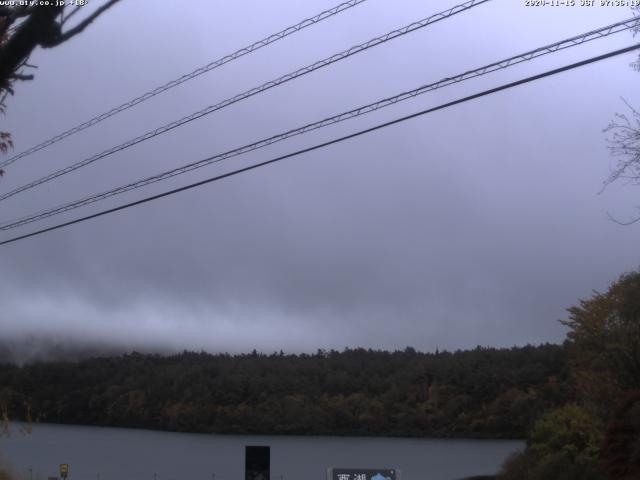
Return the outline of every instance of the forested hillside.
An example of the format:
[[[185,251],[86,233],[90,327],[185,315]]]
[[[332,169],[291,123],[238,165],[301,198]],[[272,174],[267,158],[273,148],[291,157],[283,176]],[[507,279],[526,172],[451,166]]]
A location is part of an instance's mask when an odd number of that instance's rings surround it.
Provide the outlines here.
[[[7,363],[0,366],[0,404],[9,417],[44,422],[131,427],[193,432],[420,436],[522,438],[542,411],[565,403],[570,397],[566,376],[567,356],[565,347],[550,344],[507,349],[479,348],[468,351],[420,353],[411,348],[393,352],[353,349],[342,351],[320,351],[312,355],[259,354],[235,355],[185,352],[179,355],[165,356],[134,353],[117,357],[94,358],[71,362],[40,362],[19,366]]]

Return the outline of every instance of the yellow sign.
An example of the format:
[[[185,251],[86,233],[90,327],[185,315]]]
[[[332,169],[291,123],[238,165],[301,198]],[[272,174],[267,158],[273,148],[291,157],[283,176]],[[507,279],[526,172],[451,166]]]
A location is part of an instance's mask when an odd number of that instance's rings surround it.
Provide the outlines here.
[[[60,474],[61,477],[65,478],[68,476],[69,466],[68,464],[60,464],[59,468]]]

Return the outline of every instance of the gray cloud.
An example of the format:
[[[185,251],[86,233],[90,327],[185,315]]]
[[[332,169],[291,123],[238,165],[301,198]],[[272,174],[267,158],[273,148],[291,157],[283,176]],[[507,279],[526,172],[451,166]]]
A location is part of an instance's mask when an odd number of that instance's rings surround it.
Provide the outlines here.
[[[639,264],[636,227],[622,228],[606,220],[606,211],[628,214],[638,192],[615,186],[596,196],[609,164],[601,129],[621,106],[620,95],[638,104],[637,75],[628,66],[630,55],[485,98],[186,193],[0,249],[0,326],[7,336],[33,333],[80,340],[164,347],[243,351],[252,349],[297,351],[354,346],[431,349],[562,341],[564,309]],[[535,9],[495,2],[279,88],[129,150],[0,205],[4,219],[63,202],[300,125],[337,112],[630,16],[627,9]],[[71,44],[33,56],[39,68],[35,82],[21,85],[9,106],[5,128],[13,132],[19,151],[147,89],[328,6],[332,2],[261,2],[213,7],[202,0],[186,11],[176,3],[124,2]],[[11,188],[338,50],[449,6],[448,2],[395,4],[374,0],[349,13],[199,79],[14,165],[1,188]],[[402,105],[298,139],[105,203],[109,206],[308,145],[488,87],[630,43],[631,35],[625,34],[428,95]]]

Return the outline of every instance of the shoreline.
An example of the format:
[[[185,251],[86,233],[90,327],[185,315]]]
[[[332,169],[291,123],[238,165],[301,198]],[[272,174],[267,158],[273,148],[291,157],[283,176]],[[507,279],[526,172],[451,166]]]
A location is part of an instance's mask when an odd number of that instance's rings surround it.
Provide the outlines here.
[[[295,437],[304,438],[355,438],[368,439],[372,438],[389,439],[423,440],[446,441],[462,441],[466,440],[471,441],[493,441],[498,442],[503,441],[508,442],[519,441],[524,443],[527,438],[505,437],[467,436],[428,436],[406,435],[381,435],[373,434],[369,435],[345,433],[327,434],[276,433],[270,432],[263,432],[259,433],[249,432],[209,432],[156,429],[144,427],[130,426],[120,426],[96,424],[84,424],[49,422],[43,422],[35,421],[30,423],[22,421],[13,421],[9,423],[9,429],[11,429],[11,425],[28,425],[31,429],[39,425],[61,427],[76,427],[99,428],[119,430],[131,430],[156,433],[187,434],[192,435],[208,435],[224,437],[244,436],[267,437],[286,437],[291,438]]]

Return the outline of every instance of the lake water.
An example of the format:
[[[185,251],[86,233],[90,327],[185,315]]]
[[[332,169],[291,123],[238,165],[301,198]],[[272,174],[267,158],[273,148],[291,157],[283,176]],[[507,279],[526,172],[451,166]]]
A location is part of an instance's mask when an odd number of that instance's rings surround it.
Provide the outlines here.
[[[508,454],[525,447],[522,441],[423,439],[393,438],[215,435],[159,432],[143,430],[35,424],[29,434],[19,434],[14,427],[11,436],[0,438],[0,460],[12,466],[17,478],[39,480],[58,475],[58,464],[69,463],[69,480],[155,480],[175,480],[244,480],[244,446],[249,445],[269,445],[271,449],[271,480],[325,480],[328,467],[357,468],[397,468],[401,470],[402,480],[451,480],[473,475],[496,473]]]

